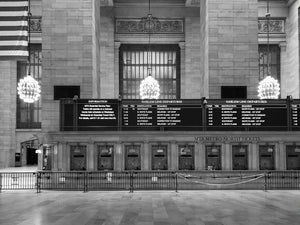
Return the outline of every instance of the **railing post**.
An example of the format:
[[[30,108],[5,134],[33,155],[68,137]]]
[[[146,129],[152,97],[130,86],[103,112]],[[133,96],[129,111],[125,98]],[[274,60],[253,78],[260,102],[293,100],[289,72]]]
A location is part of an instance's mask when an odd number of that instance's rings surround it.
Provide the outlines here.
[[[84,192],[88,192],[88,187],[87,182],[88,184],[87,179],[87,173],[85,170],[84,175]]]
[[[130,193],[133,193],[133,171],[130,171]]]
[[[41,193],[41,173],[39,172],[37,172],[36,177],[36,185],[37,193]]]
[[[2,173],[0,173],[0,194],[2,191]]]
[[[178,192],[178,175],[176,171],[175,174],[175,191]]]
[[[267,172],[265,172],[264,175],[264,190],[266,193],[267,189]]]

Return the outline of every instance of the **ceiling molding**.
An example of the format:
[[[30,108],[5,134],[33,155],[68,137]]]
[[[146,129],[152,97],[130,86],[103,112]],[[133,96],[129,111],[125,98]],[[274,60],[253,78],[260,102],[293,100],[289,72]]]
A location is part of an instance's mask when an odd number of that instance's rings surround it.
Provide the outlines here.
[[[114,1],[112,0],[100,0],[100,6],[105,7],[106,6],[110,6],[110,7],[114,6]]]
[[[188,7],[199,7],[200,5],[200,0],[186,0],[185,2],[185,6]]]

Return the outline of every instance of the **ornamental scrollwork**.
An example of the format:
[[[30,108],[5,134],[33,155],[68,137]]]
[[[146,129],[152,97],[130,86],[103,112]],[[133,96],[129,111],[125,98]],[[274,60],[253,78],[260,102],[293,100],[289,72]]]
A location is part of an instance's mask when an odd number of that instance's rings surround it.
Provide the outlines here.
[[[159,33],[180,34],[184,33],[184,19],[162,19],[158,18],[158,20],[154,22],[151,26],[150,32],[153,33]],[[119,19],[119,18],[115,20],[115,30],[117,34],[122,34],[145,33],[149,32],[149,28],[145,27],[141,21],[141,19]]]
[[[35,33],[41,33],[42,31],[42,17],[33,17],[31,18],[30,19],[30,32]]]
[[[276,33],[285,33],[285,20],[283,19],[270,19],[269,22],[269,33],[273,34]],[[258,20],[258,29],[259,33],[268,33],[268,20],[265,18]]]

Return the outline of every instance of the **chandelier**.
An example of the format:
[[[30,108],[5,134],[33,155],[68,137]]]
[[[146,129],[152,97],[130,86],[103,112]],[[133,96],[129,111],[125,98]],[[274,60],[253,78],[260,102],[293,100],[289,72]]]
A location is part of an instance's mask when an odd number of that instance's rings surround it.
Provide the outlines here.
[[[160,27],[160,23],[157,18],[153,17],[151,13],[150,12],[150,0],[149,1],[149,12],[147,16],[142,18],[139,24],[139,26],[141,26],[145,32],[148,32],[148,41],[147,62],[147,71],[148,69],[147,77],[141,81],[140,88],[140,95],[141,99],[158,99],[160,94],[160,87],[158,82],[152,75],[152,70],[150,66],[151,57],[150,48],[150,40],[151,32],[157,31],[156,30],[159,25]]]
[[[28,3],[28,50],[29,54],[28,59],[28,71],[27,76],[20,80],[17,88],[19,97],[26,103],[33,103],[39,100],[41,89],[39,82],[32,77],[34,76],[31,76],[31,66],[30,47],[30,20],[31,16],[30,9],[30,0]]]
[[[270,17],[269,8],[269,0],[267,2],[267,10],[266,14],[267,22],[267,77],[266,77],[261,81],[259,82],[258,89],[258,97],[261,99],[278,99],[278,98],[280,94],[280,86],[278,80],[277,80],[271,76],[269,58],[270,49],[269,44],[269,21]]]
[[[39,99],[41,90],[40,91],[40,86],[38,82],[29,74],[27,76],[20,80],[18,84],[18,88],[17,88],[20,99],[27,103],[33,103]]]

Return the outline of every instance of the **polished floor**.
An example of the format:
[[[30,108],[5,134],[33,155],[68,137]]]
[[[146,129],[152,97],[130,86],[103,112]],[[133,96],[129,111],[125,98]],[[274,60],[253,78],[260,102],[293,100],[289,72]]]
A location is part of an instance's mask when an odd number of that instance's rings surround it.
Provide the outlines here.
[[[124,225],[238,225],[243,225],[247,224],[252,225],[300,225],[300,191],[183,191],[177,193],[169,191],[135,192],[136,193],[120,192],[90,192],[86,193],[78,192],[66,192],[44,191],[39,194],[37,194],[32,191],[7,191],[0,193],[0,225],[7,225]]]

